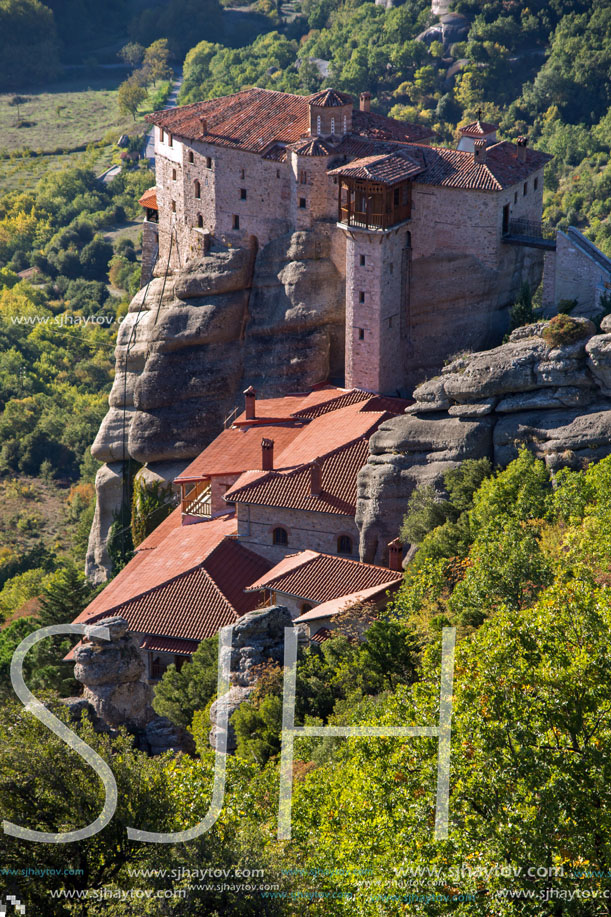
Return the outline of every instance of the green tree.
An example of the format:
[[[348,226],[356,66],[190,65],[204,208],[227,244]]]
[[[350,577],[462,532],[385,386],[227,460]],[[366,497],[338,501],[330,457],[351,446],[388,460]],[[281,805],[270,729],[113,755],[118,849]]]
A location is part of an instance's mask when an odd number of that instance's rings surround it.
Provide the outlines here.
[[[216,636],[201,641],[194,654],[190,663],[185,663],[179,671],[174,665],[169,666],[155,690],[154,707],[159,715],[168,717],[172,722],[186,727],[190,726],[194,713],[207,707],[217,690],[218,655],[218,637]]]
[[[510,315],[511,331],[521,326],[529,324],[534,321],[534,314],[531,289],[528,282],[524,281],[521,285],[518,296],[510,311]]]
[[[133,70],[139,67],[143,60],[145,51],[143,46],[136,42],[129,42],[121,48],[117,55]]]
[[[140,106],[147,97],[147,93],[143,86],[138,83],[133,77],[131,77],[120,85],[118,92],[118,103],[122,112],[131,114],[135,122],[136,115]]]
[[[0,0],[0,91],[6,91],[12,88],[19,88],[53,79],[59,71],[59,46],[53,13],[44,5],[36,0]]]
[[[158,39],[145,49],[142,67],[148,78],[155,85],[160,80],[166,80],[171,76],[172,71],[169,65],[170,52],[167,39]]]

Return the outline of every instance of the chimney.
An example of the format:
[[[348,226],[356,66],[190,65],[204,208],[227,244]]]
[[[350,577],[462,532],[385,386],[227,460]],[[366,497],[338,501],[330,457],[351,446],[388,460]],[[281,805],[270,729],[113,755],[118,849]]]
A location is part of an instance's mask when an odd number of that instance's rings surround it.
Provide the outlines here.
[[[403,553],[403,545],[399,538],[396,538],[388,544],[389,554],[388,566],[390,570],[400,572],[402,571]]]
[[[261,466],[263,471],[269,471],[273,470],[273,460],[274,440],[266,438],[262,438],[261,445],[262,453]]]
[[[207,132],[207,119],[203,117],[200,117],[201,135],[205,136]]]
[[[482,139],[474,140],[474,161],[480,163],[486,163],[486,157],[487,145],[486,140]]]
[[[252,386],[249,386],[243,393],[245,397],[245,416],[246,420],[254,420],[256,415],[255,412],[256,392]]]
[[[317,460],[310,465],[310,492],[312,496],[320,496],[322,488],[321,471],[321,467],[320,462]]]
[[[517,138],[517,157],[518,161],[524,163],[526,160],[526,151],[528,140],[527,136],[521,136]]]
[[[361,111],[368,112],[370,111],[371,94],[367,91],[360,93],[359,103]]]

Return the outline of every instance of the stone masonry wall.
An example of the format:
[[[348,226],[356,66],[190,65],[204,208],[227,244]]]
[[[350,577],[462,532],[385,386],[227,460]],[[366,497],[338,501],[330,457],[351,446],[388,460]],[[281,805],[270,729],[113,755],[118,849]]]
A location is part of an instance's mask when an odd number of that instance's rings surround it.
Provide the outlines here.
[[[546,253],[543,305],[546,311],[553,312],[562,300],[575,300],[578,304],[571,314],[578,314],[588,317],[595,317],[599,310],[599,301],[604,292],[611,293],[611,262],[574,228],[570,226],[568,232],[558,231],[556,237],[556,253]]]
[[[288,555],[307,549],[337,555],[337,543],[339,535],[348,535],[353,541],[353,558],[358,559],[358,546],[359,532],[352,517],[336,514],[307,512],[276,507],[268,507],[240,504],[237,511],[238,529],[238,540],[246,547],[276,563]],[[288,546],[273,545],[273,529],[279,526],[286,529],[288,536]]]

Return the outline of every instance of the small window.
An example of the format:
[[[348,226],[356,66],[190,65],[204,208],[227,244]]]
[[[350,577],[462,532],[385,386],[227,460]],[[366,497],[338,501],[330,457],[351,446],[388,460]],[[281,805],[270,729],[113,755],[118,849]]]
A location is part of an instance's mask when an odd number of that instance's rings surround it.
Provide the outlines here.
[[[177,174],[176,169],[173,169],[172,172],[172,180],[175,181],[176,181],[177,177]]]
[[[331,121],[331,134],[334,135],[335,135],[335,118],[332,118]]]
[[[200,183],[197,179],[194,183],[194,194],[196,199],[201,199],[201,187]]]
[[[172,212],[175,213],[176,213],[176,201],[174,200],[172,200]]]
[[[318,114],[316,124],[316,128],[317,134],[321,134],[321,116],[319,115]]]
[[[393,318],[391,315],[388,320],[388,328],[392,328],[393,322]]]
[[[243,188],[241,188],[240,191],[240,199],[242,200],[246,200],[247,198],[247,189]]]
[[[243,180],[245,177],[245,170],[243,169],[241,169],[240,174],[240,178]]]
[[[194,163],[194,155],[193,151],[189,151],[188,155],[188,159],[189,163]]]
[[[353,546],[352,539],[348,536],[342,535],[338,537],[337,546],[337,554],[346,554],[351,555],[353,552]]]
[[[526,182],[525,181],[523,188],[523,195],[526,196],[527,194],[528,187],[528,183]]]
[[[343,133],[346,134],[347,132],[347,117],[348,116],[344,115],[343,120]]]
[[[237,215],[233,215],[233,223],[232,227],[235,231],[240,229],[240,223],[239,216]]]
[[[288,545],[288,534],[286,530],[282,527],[278,527],[273,529],[273,545],[281,545],[283,546]]]
[[[299,206],[301,209],[305,209],[306,207],[306,199],[302,197],[302,198],[299,199]]]
[[[536,191],[538,188],[539,181],[538,177],[535,177],[534,180],[534,190]]]
[[[360,264],[361,266],[365,266],[366,262],[366,256],[362,254],[360,256]]]
[[[277,179],[280,178],[280,169],[277,169],[276,172],[276,177]]]
[[[203,228],[203,218],[202,214],[198,214],[197,218],[197,222],[198,228]]]
[[[307,171],[303,170],[300,173],[300,183],[305,185],[308,181],[308,176]]]
[[[210,157],[206,157],[206,168],[211,169],[212,169],[212,158]]]
[[[517,204],[518,198],[518,194],[516,191],[514,194],[514,205]]]
[[[168,133],[168,144],[169,146],[173,146],[173,135],[170,133]]]
[[[391,263],[389,265],[389,273],[392,275],[394,271],[394,265],[395,264]]]
[[[159,130],[159,134],[160,142],[162,143],[164,142],[165,134],[164,130],[161,127]]]
[[[358,331],[358,336],[359,340],[364,340],[364,330],[363,328],[359,328]]]
[[[359,303],[364,303],[365,301],[365,293],[364,291],[360,291],[359,294]]]

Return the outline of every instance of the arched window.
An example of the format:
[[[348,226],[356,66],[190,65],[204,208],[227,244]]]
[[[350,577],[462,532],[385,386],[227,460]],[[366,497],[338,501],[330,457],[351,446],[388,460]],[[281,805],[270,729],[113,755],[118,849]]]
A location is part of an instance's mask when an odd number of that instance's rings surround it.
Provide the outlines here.
[[[202,214],[198,214],[197,218],[197,222],[198,228],[203,228],[203,218]]]
[[[347,132],[347,117],[348,116],[344,115],[343,120],[343,133],[346,134]]]
[[[337,550],[338,554],[347,554],[351,555],[353,552],[353,545],[352,540],[349,536],[345,535],[339,535],[337,543]]]
[[[194,183],[194,190],[195,198],[197,199],[201,199],[201,187],[200,183],[197,179]]]
[[[273,544],[283,546],[288,545],[288,533],[284,528],[280,527],[276,527],[273,531]]]
[[[335,118],[332,118],[331,121],[331,134],[334,135],[335,135]]]
[[[321,132],[321,117],[319,114],[317,117],[317,134],[320,134]]]

